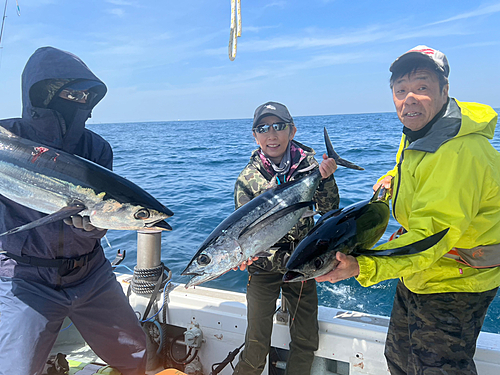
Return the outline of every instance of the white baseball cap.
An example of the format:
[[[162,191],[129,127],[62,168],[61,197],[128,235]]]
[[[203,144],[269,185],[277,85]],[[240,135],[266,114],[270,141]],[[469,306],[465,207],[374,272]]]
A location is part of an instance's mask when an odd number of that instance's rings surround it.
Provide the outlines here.
[[[444,53],[424,45],[420,45],[413,48],[405,53],[399,57],[391,64],[390,71],[393,72],[402,64],[407,62],[413,59],[420,59],[425,61],[429,61],[433,62],[440,71],[447,77],[448,77],[450,70],[449,66],[448,61]]]

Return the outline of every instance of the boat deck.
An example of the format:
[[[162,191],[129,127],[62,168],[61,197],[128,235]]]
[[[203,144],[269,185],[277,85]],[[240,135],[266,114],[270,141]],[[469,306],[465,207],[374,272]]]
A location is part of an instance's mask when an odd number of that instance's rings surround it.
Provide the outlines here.
[[[245,294],[202,287],[198,287],[186,289],[183,284],[173,285],[168,294],[168,305],[166,309],[166,324],[185,329],[197,326],[202,330],[204,342],[198,352],[198,358],[206,375],[210,373],[212,364],[220,362],[226,358],[227,354],[240,346],[244,341],[246,326],[246,301]],[[389,318],[350,311],[346,311],[320,306],[319,313],[320,347],[316,353],[312,374],[323,374],[356,375],[360,374],[387,375],[388,371],[383,353]],[[480,375],[500,375],[500,335],[491,333],[481,332],[478,340],[475,361]],[[87,361],[99,361],[81,339],[76,338],[77,331],[73,326],[62,332],[52,352],[72,353],[69,357]],[[286,352],[290,338],[288,324],[275,321],[271,343],[277,352]],[[149,300],[146,296],[132,295],[130,299],[135,310],[143,312]],[[263,373],[269,374],[269,366],[283,367],[284,362],[271,358]],[[130,279],[130,275],[117,275],[126,291]],[[228,366],[220,373],[227,375],[232,373],[232,366]]]

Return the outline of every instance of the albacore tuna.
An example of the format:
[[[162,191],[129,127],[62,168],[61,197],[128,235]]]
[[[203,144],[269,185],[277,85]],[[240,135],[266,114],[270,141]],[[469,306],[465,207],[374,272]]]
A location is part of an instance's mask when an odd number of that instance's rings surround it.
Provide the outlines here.
[[[269,256],[268,249],[284,236],[298,221],[307,208],[313,204],[312,199],[322,177],[318,169],[299,180],[286,183],[270,189],[252,200],[235,211],[221,223],[215,229],[202,244],[182,274],[193,276],[185,287],[198,285],[202,283],[216,278],[242,263],[249,258],[259,256]],[[339,157],[335,152],[328,136],[326,129],[324,129],[325,141],[329,157],[333,157],[338,164],[351,168],[361,170],[362,168]]]
[[[391,256],[415,254],[428,249],[438,243],[449,230],[444,230],[418,242],[402,247],[378,251],[370,250],[379,240],[385,232],[389,221],[390,213],[388,201],[389,195],[384,188],[379,188],[371,199],[359,202],[338,210],[333,210],[323,215],[296,248],[286,265],[287,271],[283,278],[285,282],[303,281],[321,276],[335,269],[338,264],[335,254],[339,251],[352,256],[366,255],[373,256]]]
[[[24,206],[49,215],[30,223],[10,230],[0,235],[6,235],[33,228],[77,214],[90,217],[91,224],[102,229],[135,230],[145,229],[168,230],[173,229],[163,220],[173,215],[171,211],[149,194],[133,183],[105,168],[85,159],[17,136],[0,126],[0,194]]]

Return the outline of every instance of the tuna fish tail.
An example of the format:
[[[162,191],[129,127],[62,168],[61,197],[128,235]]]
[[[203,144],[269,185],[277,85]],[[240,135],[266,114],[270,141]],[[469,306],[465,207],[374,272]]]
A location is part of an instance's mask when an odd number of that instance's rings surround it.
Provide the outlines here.
[[[327,153],[328,157],[335,159],[336,163],[347,168],[358,170],[363,170],[365,169],[355,164],[340,157],[335,151],[329,137],[326,127],[324,129],[325,146],[326,144]]]

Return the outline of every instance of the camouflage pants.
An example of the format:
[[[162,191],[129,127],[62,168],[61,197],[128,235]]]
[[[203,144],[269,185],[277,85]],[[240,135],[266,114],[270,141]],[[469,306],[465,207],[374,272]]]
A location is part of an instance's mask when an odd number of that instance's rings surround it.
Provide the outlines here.
[[[318,349],[319,340],[317,314],[318,310],[318,301],[315,280],[310,280],[304,283],[301,292],[301,282],[287,283],[282,282],[283,273],[265,271],[255,266],[248,266],[249,278],[247,289],[247,326],[244,349],[241,353],[233,374],[246,375],[260,375],[265,367],[266,359],[271,347],[271,336],[273,324],[273,318],[276,308],[276,302],[281,290],[287,301],[287,308],[294,320],[289,319],[291,340],[286,372],[287,375],[303,375],[310,374],[314,353]]]
[[[496,294],[498,288],[482,293],[458,293],[416,294],[409,291],[400,280],[397,286],[385,348],[385,354],[391,375],[432,375],[436,374],[463,375],[477,374],[473,358],[476,348],[476,342],[488,308]]]

